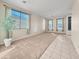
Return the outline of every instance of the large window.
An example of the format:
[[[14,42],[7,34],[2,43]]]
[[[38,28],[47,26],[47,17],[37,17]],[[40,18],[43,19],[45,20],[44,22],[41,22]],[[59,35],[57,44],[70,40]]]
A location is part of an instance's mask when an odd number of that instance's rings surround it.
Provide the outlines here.
[[[58,32],[62,32],[63,28],[63,18],[58,18],[57,21],[57,30]]]
[[[68,30],[71,31],[71,17],[68,17]]]
[[[49,31],[53,31],[53,20],[49,20]]]
[[[29,29],[29,15],[20,11],[19,11],[12,9],[11,12],[12,19],[15,21],[15,28],[24,29]]]

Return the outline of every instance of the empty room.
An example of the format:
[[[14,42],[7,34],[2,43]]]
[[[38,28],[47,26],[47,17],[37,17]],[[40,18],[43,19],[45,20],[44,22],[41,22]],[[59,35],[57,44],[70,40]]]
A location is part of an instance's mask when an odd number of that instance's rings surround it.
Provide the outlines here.
[[[79,6],[79,0],[0,0],[0,59],[79,59]]]

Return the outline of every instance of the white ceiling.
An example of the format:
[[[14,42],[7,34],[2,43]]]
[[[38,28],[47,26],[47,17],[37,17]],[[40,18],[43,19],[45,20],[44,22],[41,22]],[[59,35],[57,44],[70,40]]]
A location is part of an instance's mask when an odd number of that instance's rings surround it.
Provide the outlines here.
[[[53,16],[62,16],[67,15],[71,13],[72,9],[73,0],[28,0],[28,3],[24,4],[23,5],[22,0],[1,0],[4,1],[8,3],[14,4],[14,5],[22,7],[22,8],[31,10],[32,12],[42,16],[45,17],[53,18],[51,17]]]

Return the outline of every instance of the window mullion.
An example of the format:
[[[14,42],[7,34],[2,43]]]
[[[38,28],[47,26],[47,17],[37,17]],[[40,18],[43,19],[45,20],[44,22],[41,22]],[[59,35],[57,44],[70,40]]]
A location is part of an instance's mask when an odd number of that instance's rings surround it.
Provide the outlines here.
[[[20,22],[19,27],[21,30],[21,11],[20,14]]]

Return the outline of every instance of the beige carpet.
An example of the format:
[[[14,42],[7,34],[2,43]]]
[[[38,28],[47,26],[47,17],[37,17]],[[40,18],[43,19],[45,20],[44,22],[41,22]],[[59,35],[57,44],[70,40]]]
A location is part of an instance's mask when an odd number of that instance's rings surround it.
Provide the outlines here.
[[[61,34],[57,35],[52,33],[45,33],[35,36],[25,39],[24,39],[14,42],[12,46],[6,49],[6,48],[2,46],[0,50],[1,50],[0,53],[0,59],[79,59],[79,56],[76,51],[73,45],[71,40],[71,36],[59,35]]]
[[[79,56],[74,47],[72,43],[71,38],[70,36],[59,35],[54,41],[55,42],[52,42],[45,52],[40,58],[41,59],[79,59]]]
[[[32,37],[25,39],[20,40],[16,42],[9,48],[4,50],[4,52],[1,52],[0,55],[0,59],[39,59],[45,51],[47,48],[51,43],[52,42],[53,42],[57,35],[49,33],[46,33],[42,34]]]

